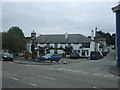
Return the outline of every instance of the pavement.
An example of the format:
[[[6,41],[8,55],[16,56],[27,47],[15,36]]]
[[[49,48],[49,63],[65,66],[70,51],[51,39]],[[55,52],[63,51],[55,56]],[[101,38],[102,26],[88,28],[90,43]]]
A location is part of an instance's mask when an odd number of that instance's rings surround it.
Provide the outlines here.
[[[114,65],[110,65],[112,66],[109,66],[108,71],[111,72],[111,73],[116,75],[120,77],[120,68],[118,68]]]
[[[31,60],[24,59],[24,57],[18,57],[12,61],[15,63],[21,64],[25,64],[38,65],[49,65],[62,64],[66,64],[75,63],[79,63],[79,62],[84,60],[85,59],[78,60],[80,59],[73,59],[63,58],[59,61],[61,62],[52,61],[54,62],[47,61],[43,62],[40,62],[37,58],[35,61]]]
[[[24,56],[23,58],[17,58],[12,62],[7,61],[9,62],[3,61],[2,64],[2,77],[3,75],[2,84],[3,88],[93,88],[97,90],[101,90],[104,88],[118,88],[118,81],[119,77],[118,76],[111,73],[111,71],[116,71],[115,67],[114,66],[115,61],[113,53],[115,53],[111,51],[107,56],[99,60],[95,60],[83,59],[75,59],[63,58],[61,59],[61,63],[59,64],[56,62],[41,62],[29,60],[24,60]],[[66,64],[63,64],[62,61],[67,61]],[[36,65],[28,65],[30,64],[38,64]],[[21,63],[22,64],[17,64],[17,63]],[[110,72],[108,71],[109,69],[110,71]]]
[[[60,63],[54,62],[42,62],[35,60],[36,61],[31,60],[27,60],[20,58],[18,59],[14,59],[13,62],[16,63],[21,64],[25,64],[38,65],[47,65],[58,64]]]

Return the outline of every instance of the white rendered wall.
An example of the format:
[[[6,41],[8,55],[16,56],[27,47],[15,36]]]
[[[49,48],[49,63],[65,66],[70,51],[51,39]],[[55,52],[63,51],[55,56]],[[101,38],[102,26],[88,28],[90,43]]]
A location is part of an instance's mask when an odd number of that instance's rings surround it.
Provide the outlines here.
[[[51,49],[50,52],[52,54],[54,54],[54,49]]]
[[[60,48],[61,44],[59,42],[58,44],[58,48]]]
[[[80,44],[72,44],[73,46],[73,50],[79,50],[80,46]]]
[[[61,45],[64,49],[66,45],[67,44],[59,44],[59,48]]]
[[[50,46],[52,46],[54,49],[54,43],[51,43]]]
[[[31,44],[29,42],[27,45],[27,49],[29,53],[32,53],[31,48]]]
[[[95,42],[91,41],[90,46],[90,51],[94,51],[95,47]]]
[[[40,44],[40,47],[42,47],[46,46],[46,44]]]

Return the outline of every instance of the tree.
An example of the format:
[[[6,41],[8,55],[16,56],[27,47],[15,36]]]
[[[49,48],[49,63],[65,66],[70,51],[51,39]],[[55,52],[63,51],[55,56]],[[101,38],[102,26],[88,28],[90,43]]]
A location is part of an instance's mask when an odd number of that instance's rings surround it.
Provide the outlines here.
[[[101,31],[97,31],[97,37],[101,37],[105,38],[105,33]]]
[[[20,28],[15,26],[16,27],[11,27],[8,31],[3,33],[3,39],[2,37],[3,41],[2,39],[3,43],[2,45],[4,50],[5,49],[9,50],[9,52],[16,53],[17,53],[21,51],[25,50],[26,46],[25,36],[24,35],[21,29]]]
[[[110,44],[115,45],[115,41],[116,35],[115,33],[113,34],[112,35],[112,43]]]
[[[108,46],[111,45],[115,45],[115,34],[110,35],[112,34],[108,33],[106,33],[101,31],[97,31],[97,37],[104,38],[106,39],[106,43]]]

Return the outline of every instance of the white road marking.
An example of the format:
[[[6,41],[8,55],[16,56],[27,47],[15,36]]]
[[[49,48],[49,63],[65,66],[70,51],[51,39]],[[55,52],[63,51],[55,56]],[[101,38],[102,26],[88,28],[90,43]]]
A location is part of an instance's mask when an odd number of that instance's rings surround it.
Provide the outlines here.
[[[38,85],[31,83],[27,83],[33,86],[37,86]]]
[[[90,74],[90,72],[81,72],[84,74]]]
[[[101,73],[94,73],[91,75],[100,76],[103,74]]]
[[[118,77],[115,77],[119,79],[120,77],[116,76]]]
[[[35,84],[31,83],[27,81],[23,81],[17,78],[8,76],[4,76],[10,78],[17,81],[19,80],[20,82],[24,82],[24,83],[34,86],[38,86]]]
[[[20,80],[18,78],[9,76],[4,75],[4,76],[17,81]]]
[[[32,67],[30,66],[34,67],[38,65],[36,65],[23,65],[25,66]]]
[[[17,81],[20,79],[15,78],[11,78]]]
[[[78,70],[74,70],[76,71],[72,71],[75,72],[81,72]]]
[[[114,77],[116,75],[105,74],[107,75],[102,75],[105,77]]]
[[[104,90],[104,89],[96,87],[92,87],[95,89],[100,90]]]
[[[35,74],[31,74],[31,75],[43,77],[49,79],[55,80],[57,79],[45,76]]]
[[[56,70],[65,70],[65,68],[59,68]]]
[[[54,78],[43,76],[45,78],[52,79],[53,80],[57,80]]]
[[[90,74],[90,72],[86,72],[77,70],[68,69],[64,68],[60,68],[56,70],[62,70],[72,72],[78,73],[79,72],[85,74]]]
[[[38,86],[36,84],[26,81],[20,81],[26,83],[32,86]]]
[[[94,87],[92,88],[96,88],[98,87]]]
[[[84,74],[92,75],[96,76],[109,77],[107,78],[111,77],[114,78],[112,77],[120,78],[115,76],[116,75],[109,74],[97,73],[87,72],[80,70],[76,70],[64,68],[60,68],[56,69],[55,68],[51,68],[51,69],[64,71],[72,72]]]

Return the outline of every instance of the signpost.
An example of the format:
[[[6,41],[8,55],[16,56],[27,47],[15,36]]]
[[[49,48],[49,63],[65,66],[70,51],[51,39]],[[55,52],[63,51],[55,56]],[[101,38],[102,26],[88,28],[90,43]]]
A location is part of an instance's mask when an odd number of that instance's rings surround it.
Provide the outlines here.
[[[36,33],[33,29],[33,32],[31,32],[31,37],[32,43],[31,47],[32,55],[32,59],[35,60],[35,43],[36,37]]]

